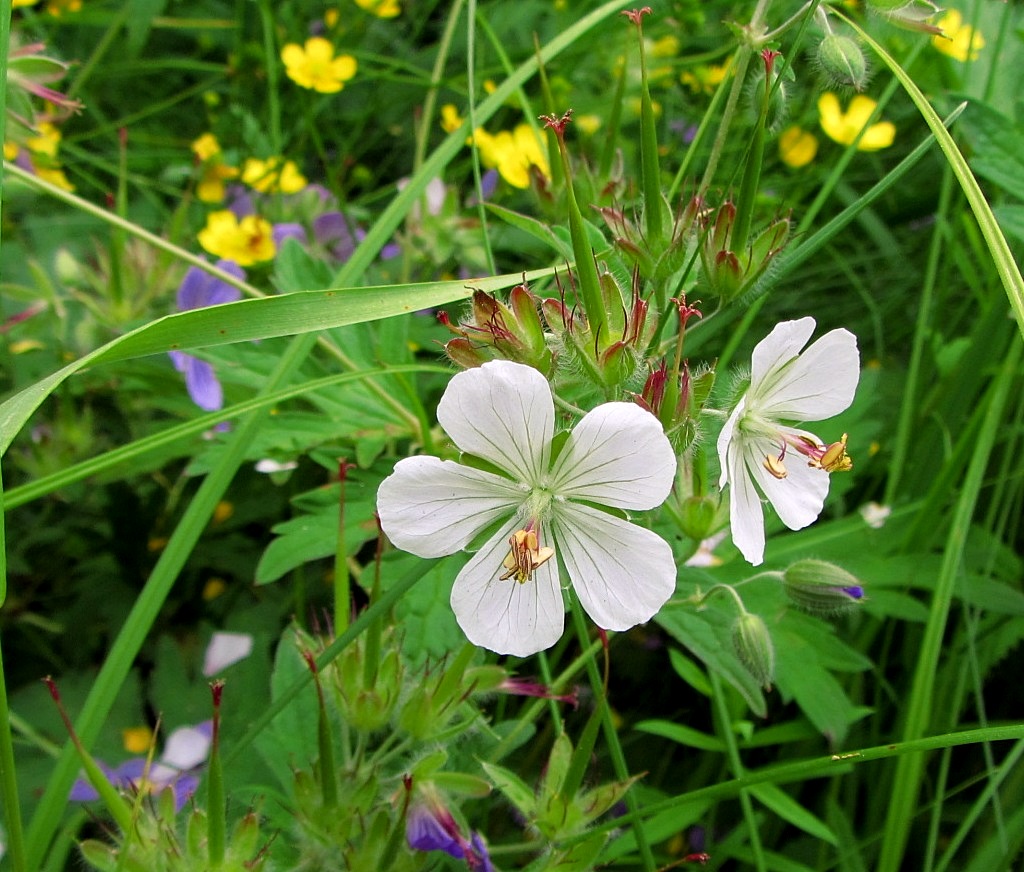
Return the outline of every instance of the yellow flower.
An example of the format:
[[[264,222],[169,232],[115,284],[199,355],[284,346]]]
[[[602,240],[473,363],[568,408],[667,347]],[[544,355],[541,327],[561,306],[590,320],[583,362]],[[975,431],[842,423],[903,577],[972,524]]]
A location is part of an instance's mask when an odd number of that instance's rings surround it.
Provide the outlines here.
[[[140,726],[122,729],[122,735],[123,745],[126,751],[133,754],[143,754],[149,751],[153,740],[153,731],[147,726]]]
[[[380,18],[392,18],[398,16],[401,10],[397,0],[355,0],[356,5],[368,12]]]
[[[35,170],[38,177],[66,191],[70,192],[75,190],[74,185],[69,181],[64,172],[60,167],[44,167],[36,166]]]
[[[291,43],[284,46],[281,53],[288,77],[302,87],[311,89],[323,93],[335,93],[341,91],[345,83],[356,74],[357,64],[356,59],[346,54],[335,58],[333,45],[326,38],[314,36],[306,40],[304,47]]]
[[[452,104],[446,104],[441,107],[441,117],[440,122],[442,127],[447,133],[451,133],[459,129],[464,124],[464,119],[460,116],[456,107]]]
[[[307,184],[307,179],[302,175],[293,161],[286,161],[281,157],[271,157],[264,161],[256,158],[248,158],[243,166],[242,175],[243,182],[261,193],[277,193],[292,194],[303,190]]]
[[[591,135],[597,132],[601,125],[601,117],[596,114],[583,114],[574,117],[573,120],[578,129],[586,134]]]
[[[37,125],[38,135],[25,140],[26,147],[31,151],[37,154],[41,154],[51,158],[55,158],[61,141],[61,133],[52,123],[44,122]]]
[[[3,156],[5,160],[12,161],[16,159],[19,153],[20,149],[17,143],[11,142],[5,142],[3,146]]]
[[[245,216],[240,222],[233,212],[226,209],[210,213],[205,228],[198,233],[198,239],[203,248],[211,254],[219,258],[228,259],[243,267],[271,259],[275,253],[275,246],[272,236],[272,227],[267,221],[254,215]]]
[[[502,131],[493,135],[481,128],[474,133],[473,141],[480,152],[481,160],[485,166],[496,168],[501,176],[510,184],[518,188],[528,188],[530,183],[530,166],[536,166],[543,175],[550,178],[550,170],[542,142],[532,127],[523,122],[511,131]]]
[[[877,105],[876,101],[860,94],[853,97],[846,112],[842,112],[837,95],[827,91],[818,99],[818,105],[821,127],[830,138],[843,145],[850,145],[865,127]],[[858,143],[857,149],[861,151],[874,151],[888,147],[893,143],[895,135],[895,126],[890,122],[879,122],[869,126]]]
[[[718,65],[701,65],[692,70],[686,70],[681,75],[681,82],[689,87],[693,93],[713,94],[718,85],[724,80],[729,71],[730,61]]]
[[[32,6],[39,2],[39,0],[12,0],[12,8],[15,8]]]
[[[197,185],[197,196],[203,203],[221,203],[225,196],[225,181],[238,176],[239,169],[224,163],[220,145],[212,133],[204,133],[191,144],[191,149],[202,164],[200,180]]]
[[[61,16],[64,12],[77,12],[81,10],[82,6],[82,0],[50,0],[47,6],[47,12],[51,15],[57,17]]]
[[[815,157],[818,146],[818,141],[814,135],[800,127],[793,125],[783,131],[779,137],[778,146],[780,158],[785,164],[793,168],[800,168],[810,163]]]
[[[972,61],[977,59],[980,49],[985,46],[985,40],[982,34],[970,26],[963,23],[962,15],[958,10],[949,9],[936,24],[945,34],[933,36],[932,43],[937,50],[962,62]]]

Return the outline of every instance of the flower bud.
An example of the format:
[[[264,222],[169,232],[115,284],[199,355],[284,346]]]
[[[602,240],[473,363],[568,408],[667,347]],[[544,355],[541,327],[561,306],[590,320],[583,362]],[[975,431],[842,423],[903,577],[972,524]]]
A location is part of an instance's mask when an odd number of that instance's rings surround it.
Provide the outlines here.
[[[865,57],[858,44],[851,37],[828,33],[818,46],[817,57],[818,65],[832,86],[847,86],[859,91],[863,90],[867,80],[867,65]]]
[[[813,613],[821,615],[839,614],[856,608],[863,599],[864,591],[857,578],[839,566],[821,560],[803,559],[786,569],[783,575],[783,586],[786,593],[794,603]]]
[[[680,508],[680,528],[684,535],[698,542],[707,538],[714,529],[718,512],[718,501],[709,496],[691,496],[684,500]]]
[[[750,673],[765,690],[770,690],[774,675],[775,661],[774,647],[766,624],[760,616],[745,611],[736,621],[732,630],[733,643],[738,657]]]

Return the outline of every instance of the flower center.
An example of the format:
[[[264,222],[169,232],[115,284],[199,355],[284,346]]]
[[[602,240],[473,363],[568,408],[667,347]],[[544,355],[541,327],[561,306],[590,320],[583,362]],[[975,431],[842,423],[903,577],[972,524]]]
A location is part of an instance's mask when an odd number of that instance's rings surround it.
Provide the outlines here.
[[[498,577],[502,581],[514,578],[518,583],[522,584],[532,579],[534,571],[554,556],[554,549],[548,546],[540,546],[535,522],[531,520],[524,529],[516,530],[509,539],[510,550],[504,559],[502,565],[506,571]]]

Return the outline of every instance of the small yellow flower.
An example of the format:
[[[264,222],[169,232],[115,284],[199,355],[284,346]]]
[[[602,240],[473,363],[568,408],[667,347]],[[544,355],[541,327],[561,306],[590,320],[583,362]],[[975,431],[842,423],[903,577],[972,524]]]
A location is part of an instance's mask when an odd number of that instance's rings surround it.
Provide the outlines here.
[[[238,169],[225,163],[219,143],[212,133],[204,133],[191,144],[191,149],[202,164],[200,178],[196,189],[199,200],[208,203],[218,203],[223,201],[225,196],[225,181],[238,176]]]
[[[58,167],[45,167],[36,166],[35,170],[38,177],[66,191],[73,192],[75,187],[70,181],[62,169]]]
[[[596,114],[584,114],[573,117],[573,120],[578,129],[582,132],[588,135],[593,135],[600,128],[602,121],[600,116]]]
[[[47,6],[47,12],[53,16],[58,17],[67,12],[79,12],[82,8],[82,0],[50,0]]]
[[[530,166],[536,166],[543,175],[550,178],[550,170],[542,142],[532,127],[523,122],[511,131],[503,131],[492,135],[481,128],[474,133],[473,141],[480,152],[481,160],[485,166],[496,168],[503,179],[516,188],[528,188],[530,183]]]
[[[713,94],[717,87],[725,78],[729,71],[730,61],[718,65],[705,65],[699,66],[692,70],[686,70],[681,75],[681,82],[689,87],[693,93]]]
[[[243,166],[242,175],[243,182],[261,193],[277,193],[292,194],[303,190],[307,184],[307,179],[302,175],[293,161],[287,161],[280,157],[271,157],[264,161],[256,158],[248,158]]]
[[[210,213],[205,228],[198,233],[198,239],[203,248],[216,257],[231,260],[243,267],[271,259],[275,253],[275,246],[272,236],[272,227],[266,220],[254,215],[245,216],[240,222],[231,210],[221,210]]]
[[[335,58],[333,45],[326,38],[314,36],[306,40],[304,47],[291,43],[284,46],[281,52],[281,58],[286,68],[287,76],[302,87],[315,90],[321,93],[335,93],[341,91],[345,83],[356,74],[357,64],[356,59],[346,54]]]
[[[356,5],[368,12],[380,18],[386,19],[395,17],[399,15],[401,10],[397,0],[355,0]]]
[[[20,151],[18,144],[13,142],[5,142],[3,146],[3,156],[5,160],[12,161],[16,159]]]
[[[932,45],[939,51],[961,62],[973,61],[977,59],[979,52],[985,45],[985,40],[982,34],[969,25],[964,24],[961,13],[955,9],[949,9],[936,24],[945,34],[932,36]]]
[[[833,92],[825,92],[818,100],[819,117],[821,127],[830,138],[843,145],[850,145],[866,126],[877,105],[876,101],[862,95],[854,95],[845,114],[841,109],[838,98]],[[888,147],[893,143],[895,135],[895,126],[890,122],[885,121],[869,125],[856,148],[861,151],[875,151]]]
[[[780,134],[778,144],[780,159],[788,166],[795,168],[800,168],[810,163],[816,155],[818,144],[817,138],[809,132],[796,125],[789,127]]]
[[[459,115],[457,108],[452,104],[446,104],[441,107],[441,117],[440,122],[442,127],[447,133],[451,133],[457,130],[463,125],[464,121],[463,117]]]
[[[51,158],[55,158],[61,141],[61,133],[52,123],[44,122],[37,125],[38,135],[25,140],[26,147],[31,151],[37,154],[41,154]]]
[[[133,754],[142,754],[148,752],[153,742],[153,732],[147,725],[122,729],[122,737],[123,745],[126,751]]]
[[[215,507],[211,521],[212,525],[222,524],[233,516],[234,512],[234,506],[231,502],[222,500]]]
[[[227,584],[223,579],[216,577],[211,577],[205,584],[201,595],[203,600],[209,602],[223,594],[227,589]]]
[[[40,0],[12,0],[12,8],[26,7],[36,5]]]

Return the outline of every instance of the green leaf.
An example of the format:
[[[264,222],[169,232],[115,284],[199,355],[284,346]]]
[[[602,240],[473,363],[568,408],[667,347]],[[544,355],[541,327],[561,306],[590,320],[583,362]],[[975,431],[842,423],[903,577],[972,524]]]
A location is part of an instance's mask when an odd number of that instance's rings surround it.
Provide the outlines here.
[[[677,649],[670,649],[669,654],[670,663],[674,671],[695,690],[710,699],[712,693],[711,684],[702,669],[692,660]]]
[[[644,720],[635,724],[634,729],[643,732],[664,737],[679,744],[703,750],[724,753],[726,749],[725,744],[718,738],[701,732],[693,728],[663,720]]]
[[[465,298],[470,293],[462,280],[365,288],[346,288],[299,292],[278,296],[247,300],[179,313],[161,318],[117,338],[18,393],[0,405],[0,453],[4,452],[38,406],[65,380],[85,367],[171,351],[215,346],[313,332],[421,310]],[[491,291],[513,286],[522,280],[522,274],[480,279],[476,286]],[[549,270],[538,270],[527,274],[527,280],[549,275]]]
[[[777,815],[810,835],[834,845],[838,843],[836,836],[826,824],[802,806],[780,788],[772,784],[763,784],[750,787],[750,792],[763,804]]]
[[[497,205],[488,203],[487,209],[509,225],[537,239],[552,249],[560,257],[572,263],[573,255],[571,244],[561,238],[553,231],[549,225],[536,219]]]
[[[481,765],[496,787],[527,819],[534,819],[536,811],[536,799],[534,793],[527,784],[511,771],[495,764],[481,761]]]

